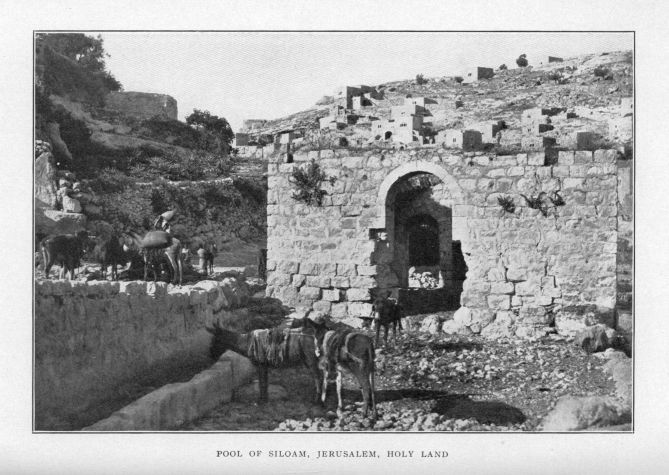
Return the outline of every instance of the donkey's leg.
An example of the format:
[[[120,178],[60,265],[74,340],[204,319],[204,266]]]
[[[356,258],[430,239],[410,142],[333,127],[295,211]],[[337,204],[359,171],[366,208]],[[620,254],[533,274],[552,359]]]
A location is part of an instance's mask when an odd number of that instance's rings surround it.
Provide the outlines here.
[[[381,325],[379,320],[376,320],[374,321],[376,333],[375,344],[378,347],[379,342],[380,330]]]
[[[371,370],[369,374],[370,394],[372,409],[372,416],[375,420],[377,417],[377,413],[375,401],[375,374],[374,370]]]
[[[387,347],[388,345],[388,334],[389,330],[388,325],[384,325],[384,346]]]
[[[366,375],[361,367],[356,364],[355,366],[351,368],[353,373],[355,376],[361,389],[363,400],[363,417],[367,417],[368,410],[371,402],[370,399],[370,382],[367,375]]]
[[[336,384],[338,401],[337,414],[338,417],[342,417],[343,413],[343,402],[341,393],[342,387],[342,372],[341,368],[337,368]]]

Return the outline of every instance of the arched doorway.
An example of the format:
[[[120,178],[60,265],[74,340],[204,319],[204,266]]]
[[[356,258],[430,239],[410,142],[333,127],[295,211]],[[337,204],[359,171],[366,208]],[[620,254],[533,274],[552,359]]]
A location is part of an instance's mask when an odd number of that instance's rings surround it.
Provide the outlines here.
[[[458,244],[454,237],[453,214],[454,196],[461,200],[462,195],[457,182],[441,168],[431,162],[419,167],[415,162],[404,165],[393,171],[382,185],[379,196],[379,207],[383,217],[383,225],[376,235],[383,235],[383,239],[377,239],[372,261],[377,267],[377,282],[380,289],[388,290],[401,301],[408,313],[420,313],[458,308],[464,278]]]

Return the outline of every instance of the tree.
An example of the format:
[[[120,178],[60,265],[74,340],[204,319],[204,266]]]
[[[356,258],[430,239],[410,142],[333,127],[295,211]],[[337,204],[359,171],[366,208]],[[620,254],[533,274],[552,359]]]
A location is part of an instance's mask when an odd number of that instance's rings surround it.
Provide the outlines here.
[[[416,77],[416,84],[419,85],[427,84],[428,80],[424,78],[423,74],[418,74]]]
[[[202,133],[202,148],[214,152],[228,152],[232,141],[235,136],[227,120],[224,118],[213,115],[208,111],[202,111],[194,108],[193,113],[186,117],[186,123]]]
[[[507,64],[504,64],[500,65],[498,69],[501,70],[506,70],[508,69],[506,65]]]
[[[526,58],[526,54],[521,54],[516,60],[516,64],[520,67],[527,67],[529,63],[528,64],[528,60]]]
[[[109,91],[117,91],[122,89],[121,83],[106,69],[104,58],[109,55],[104,51],[102,36],[92,37],[77,33],[40,33],[35,36],[36,54],[36,84],[47,96],[51,94],[62,95],[71,95],[76,99],[100,105]]]

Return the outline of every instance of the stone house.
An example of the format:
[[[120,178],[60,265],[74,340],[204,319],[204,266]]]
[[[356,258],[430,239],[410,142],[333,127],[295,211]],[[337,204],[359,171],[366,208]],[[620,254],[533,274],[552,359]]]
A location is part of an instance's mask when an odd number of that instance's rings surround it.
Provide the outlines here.
[[[563,58],[559,57],[552,56],[548,56],[547,59],[547,63],[563,62]]]
[[[446,147],[460,149],[464,151],[472,151],[479,150],[483,144],[481,131],[473,130],[466,130],[446,129],[438,133],[435,140],[437,144],[442,144]]]
[[[497,122],[489,122],[481,122],[466,124],[466,129],[475,130],[481,132],[482,139],[483,143],[492,143],[496,141],[496,136],[498,132],[503,128],[499,121]]]
[[[521,139],[521,149],[524,151],[539,151],[555,147],[556,143],[556,139],[551,137],[537,136],[523,136]]]
[[[494,72],[493,68],[481,67],[476,67],[467,70],[463,73],[462,77],[463,79],[462,84],[468,84],[479,80],[486,79],[490,79],[494,76]]]
[[[537,336],[552,330],[567,336],[595,322],[614,322],[619,289],[619,246],[630,246],[632,231],[631,200],[631,168],[618,168],[616,150],[558,152],[555,163],[548,165],[543,151],[504,156],[467,153],[440,148],[400,151],[380,150],[357,154],[348,149],[295,153],[295,163],[268,163],[268,230],[267,295],[299,309],[322,311],[356,326],[371,311],[371,298],[380,290],[390,290],[411,314],[419,302],[435,304],[431,310],[458,309],[452,323],[466,331],[493,337],[504,335]],[[311,160],[317,160],[325,174],[337,181],[321,185],[327,193],[322,206],[316,207],[292,199],[291,173]],[[409,268],[417,266],[437,266],[444,285],[436,289],[411,289],[408,282]],[[566,204],[554,207],[546,197],[546,214],[528,207],[520,195],[539,196],[542,191],[548,196],[557,191]],[[512,198],[517,208],[513,215],[502,210],[497,200],[502,194]]]

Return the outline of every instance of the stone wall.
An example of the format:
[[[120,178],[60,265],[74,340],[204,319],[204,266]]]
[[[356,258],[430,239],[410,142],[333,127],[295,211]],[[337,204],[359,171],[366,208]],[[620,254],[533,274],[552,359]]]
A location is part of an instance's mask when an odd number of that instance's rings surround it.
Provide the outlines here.
[[[249,293],[235,279],[227,279],[222,282],[204,281],[192,286],[174,288],[163,283],[39,281],[35,284],[34,304],[35,364],[34,372],[35,430],[69,430],[84,426],[110,414],[114,410],[113,401],[123,394],[135,390],[138,385],[163,384],[157,376],[170,377],[188,367],[200,368],[210,364],[208,353],[210,337],[203,327],[215,318],[224,322],[235,320],[235,314],[245,312],[238,308],[245,304]]]
[[[532,335],[552,327],[568,335],[587,324],[612,319],[617,293],[616,256],[618,247],[617,152],[608,150],[560,152],[556,164],[547,166],[544,152],[503,156],[456,152],[434,147],[412,151],[356,153],[346,150],[295,153],[294,163],[269,163],[268,168],[268,295],[281,299],[285,304],[331,312],[336,319],[370,314],[370,289],[381,287],[396,293],[402,287],[402,264],[393,234],[408,199],[411,207],[427,197],[445,218],[439,222],[450,223],[452,241],[460,243],[468,273],[462,287],[458,317],[469,332],[493,335],[505,334]],[[292,200],[293,188],[289,181],[292,171],[312,159],[318,161],[326,175],[336,177],[336,183],[322,186],[328,193],[321,208]],[[427,188],[410,184],[413,178],[434,174],[441,183]],[[448,271],[456,267],[450,254],[442,249],[441,268],[448,282]],[[504,212],[498,202],[500,196],[509,196],[517,207],[513,213]],[[531,198],[541,196],[546,217],[539,209],[530,208],[521,194]],[[550,196],[558,202],[556,191],[566,204],[553,206]]]
[[[163,94],[159,94],[140,92],[111,92],[106,96],[105,103],[106,108],[129,116],[133,116],[142,119],[149,119],[155,116],[160,116],[175,120],[178,118],[177,101],[170,96]]]
[[[633,246],[634,240],[633,217],[634,206],[633,199],[633,163],[629,161],[618,161],[618,231],[617,274],[618,285],[617,290],[617,305],[620,310],[632,310],[633,285]]]

